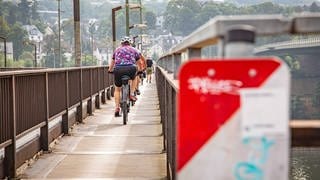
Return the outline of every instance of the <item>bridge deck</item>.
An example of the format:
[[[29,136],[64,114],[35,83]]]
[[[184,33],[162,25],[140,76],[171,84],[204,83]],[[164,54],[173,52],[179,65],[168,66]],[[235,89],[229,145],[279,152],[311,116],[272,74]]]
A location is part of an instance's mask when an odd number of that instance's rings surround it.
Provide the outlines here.
[[[21,178],[32,179],[46,178],[63,179],[86,178],[90,179],[95,178],[126,179],[165,179],[166,173],[166,156],[163,152],[163,145],[162,126],[160,122],[160,113],[155,84],[145,84],[140,88],[142,93],[139,98],[135,106],[131,108],[128,125],[122,125],[122,117],[116,119],[113,115],[114,111],[114,104],[113,99],[106,104],[101,106],[101,109],[95,111],[93,115],[85,119],[83,124],[75,125],[70,136],[65,136],[57,140],[55,145],[52,148],[52,153],[44,154],[37,160],[22,171]]]

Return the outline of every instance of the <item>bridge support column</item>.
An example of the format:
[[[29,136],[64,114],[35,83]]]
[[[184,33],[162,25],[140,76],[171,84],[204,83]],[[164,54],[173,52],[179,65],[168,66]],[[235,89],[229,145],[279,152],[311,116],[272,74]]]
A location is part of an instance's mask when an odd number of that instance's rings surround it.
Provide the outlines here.
[[[100,105],[100,92],[97,96],[96,94],[95,101],[95,105],[96,109],[100,109],[101,108]]]
[[[173,57],[173,61],[172,63],[174,75],[174,79],[177,79],[177,77],[180,65],[181,65],[181,54],[174,54]]]
[[[186,52],[186,60],[190,60],[192,58],[201,58],[201,48],[188,48]]]
[[[106,104],[106,91],[105,88],[101,95],[101,100],[102,104]]]
[[[92,96],[87,102],[87,112],[89,115],[93,115],[93,111],[92,102]]]
[[[77,105],[76,112],[76,118],[77,122],[82,123],[83,121],[83,113],[82,108],[83,104],[82,101],[78,107]]]
[[[225,45],[225,49],[224,47],[225,53],[225,57],[244,57],[253,56],[254,45],[255,39],[255,28],[251,26],[247,25],[239,25],[232,27],[228,32],[227,30]]]

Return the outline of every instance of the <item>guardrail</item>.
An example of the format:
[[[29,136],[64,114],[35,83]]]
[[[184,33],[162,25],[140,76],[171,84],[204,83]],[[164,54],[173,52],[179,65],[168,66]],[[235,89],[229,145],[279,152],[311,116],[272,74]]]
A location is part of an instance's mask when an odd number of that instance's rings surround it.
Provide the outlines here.
[[[176,101],[178,89],[177,81],[173,81],[173,76],[166,73],[161,67],[157,67],[155,72],[156,76],[156,82],[160,82],[162,83],[157,83],[157,87],[160,107],[161,111],[160,116],[161,114],[161,119],[163,131],[164,139],[164,149],[167,153],[167,177],[170,179],[175,179],[176,155],[175,156],[176,148],[176,125],[177,105]]]
[[[0,146],[0,150],[4,148],[4,159],[0,158],[0,178],[8,177],[13,179],[16,175],[16,169],[35,154],[40,151],[49,151],[49,144],[56,138],[63,134],[68,134],[71,126],[77,122],[81,122],[88,114],[91,115],[95,108],[100,108],[100,102],[105,103],[107,97],[109,100],[113,93],[113,80],[112,75],[107,72],[107,66],[102,67],[87,67],[79,68],[57,69],[30,70],[6,72],[0,72]],[[27,135],[40,129],[39,137],[34,138],[22,146],[18,147],[17,142],[22,139]],[[56,119],[60,119],[59,123],[53,124]]]
[[[167,155],[167,164],[168,178],[172,179],[176,179],[175,172],[175,159],[176,139],[175,135],[176,129],[175,127],[177,110],[176,95],[179,91],[178,81],[176,80],[179,69],[183,63],[192,58],[201,57],[201,50],[210,45],[218,45],[218,55],[221,59],[225,57],[225,40],[227,31],[238,25],[248,25],[254,28],[256,35],[264,35],[297,34],[320,33],[320,14],[307,14],[290,18],[279,15],[272,15],[234,16],[227,16],[214,18],[202,26],[185,38],[182,42],[171,48],[169,52],[162,56],[157,62],[158,67],[156,72],[158,89],[160,102],[161,117],[163,122],[164,139]],[[319,146],[320,144],[319,138],[320,124],[319,122],[309,121],[291,121],[290,125],[292,134],[292,146]]]
[[[308,48],[308,50],[309,52],[312,48],[313,52],[315,52],[319,51],[320,43],[320,37],[316,37],[312,38],[303,39],[288,41],[280,42],[269,44],[262,46],[256,48],[254,53],[256,54],[254,55],[270,55],[275,54],[279,55],[284,54],[288,51],[285,50],[292,49],[295,51],[300,48]]]

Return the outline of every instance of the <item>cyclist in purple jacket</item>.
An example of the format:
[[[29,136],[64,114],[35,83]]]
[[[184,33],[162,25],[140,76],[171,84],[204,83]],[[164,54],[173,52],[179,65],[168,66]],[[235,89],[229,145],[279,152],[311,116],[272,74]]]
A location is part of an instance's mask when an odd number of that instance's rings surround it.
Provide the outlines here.
[[[135,101],[138,99],[134,96],[134,91],[136,88],[136,84],[135,80],[136,74],[141,68],[138,62],[141,58],[141,54],[134,48],[131,45],[131,39],[128,37],[123,37],[121,40],[121,46],[117,48],[114,52],[111,63],[108,70],[110,72],[114,72],[115,88],[114,96],[115,98],[115,117],[119,117],[120,115],[120,92],[122,84],[121,78],[125,75],[129,76],[131,80],[130,79],[129,85],[130,83],[130,100]]]

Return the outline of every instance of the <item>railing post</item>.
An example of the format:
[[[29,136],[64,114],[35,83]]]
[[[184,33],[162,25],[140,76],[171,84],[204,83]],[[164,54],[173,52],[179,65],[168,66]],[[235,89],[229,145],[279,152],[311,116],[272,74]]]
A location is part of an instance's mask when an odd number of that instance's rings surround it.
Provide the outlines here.
[[[83,111],[82,113],[83,109],[82,111],[83,101],[82,103],[83,97],[83,90],[82,75],[82,67],[80,70],[80,78],[79,76],[80,88],[79,86],[80,90],[80,104],[77,108],[77,121],[80,123],[84,122],[83,121]]]
[[[100,75],[99,68],[95,69],[97,70],[97,74],[98,74],[97,78],[98,92],[98,93],[95,98],[95,107],[96,109],[100,109]]]
[[[105,72],[106,68],[104,67],[102,68],[103,74],[102,81],[103,83],[102,84],[103,90],[101,96],[101,100],[102,104],[106,104],[106,94],[105,79],[105,75],[106,77]]]
[[[92,99],[93,99],[92,93],[93,91],[92,92],[93,87],[92,89],[93,84],[92,79],[92,70],[90,67],[89,71],[90,73],[89,77],[90,75],[90,98],[87,102],[87,112],[90,116],[93,115]]]
[[[46,71],[45,76],[45,98],[46,104],[45,111],[45,126],[41,127],[40,131],[41,131],[40,135],[41,149],[45,151],[49,151],[49,103],[48,86],[48,74]]]
[[[172,63],[173,65],[174,79],[177,79],[179,68],[181,64],[181,55],[180,53],[178,54],[173,54],[173,61]]]
[[[244,57],[253,56],[254,45],[255,39],[255,28],[251,26],[247,25],[238,25],[231,28],[227,32],[226,36],[225,53],[225,57]]]
[[[11,98],[12,104],[11,102],[12,108],[12,122],[11,126],[12,130],[11,139],[11,144],[5,148],[4,171],[5,176],[9,178],[9,179],[17,177],[16,176],[16,94],[15,77],[16,76],[12,75],[12,100]]]
[[[68,77],[69,75],[68,70],[66,70],[65,75],[65,80],[66,86],[65,90],[66,96],[66,112],[67,113],[63,114],[62,119],[62,132],[66,135],[70,134],[69,133],[69,80],[68,82],[69,77]]]

